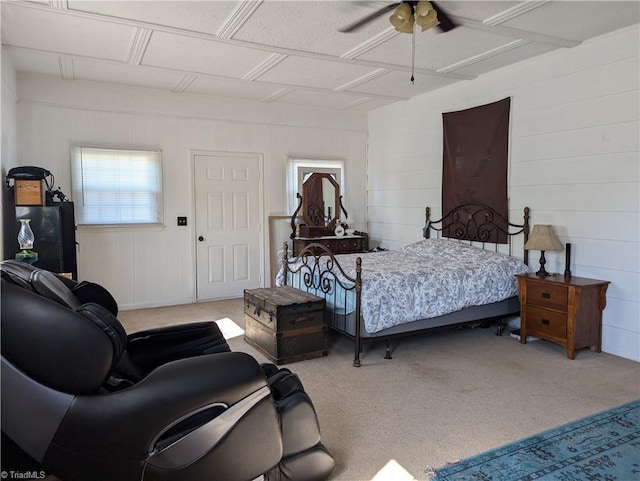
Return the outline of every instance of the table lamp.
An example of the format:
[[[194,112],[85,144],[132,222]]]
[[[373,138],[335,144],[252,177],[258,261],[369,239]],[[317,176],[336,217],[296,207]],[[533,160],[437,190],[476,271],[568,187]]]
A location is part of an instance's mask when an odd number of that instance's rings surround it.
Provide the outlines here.
[[[558,251],[563,250],[563,246],[556,235],[552,225],[534,225],[532,233],[524,247],[525,250],[537,250],[541,251],[540,262],[540,268],[536,273],[536,275],[545,277],[550,275],[545,269],[545,265],[546,261],[545,256],[545,251]]]

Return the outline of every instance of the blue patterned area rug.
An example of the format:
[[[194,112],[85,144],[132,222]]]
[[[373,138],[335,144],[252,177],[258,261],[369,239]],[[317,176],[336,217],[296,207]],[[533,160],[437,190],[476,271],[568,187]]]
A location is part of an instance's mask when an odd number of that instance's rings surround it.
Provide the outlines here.
[[[527,481],[531,480],[556,481],[631,481],[640,480],[640,399],[626,404],[561,426],[435,470],[432,481]]]

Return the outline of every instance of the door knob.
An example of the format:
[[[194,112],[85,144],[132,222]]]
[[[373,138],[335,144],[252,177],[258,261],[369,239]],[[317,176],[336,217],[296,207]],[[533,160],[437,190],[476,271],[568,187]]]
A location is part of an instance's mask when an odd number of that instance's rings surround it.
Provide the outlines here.
[[[199,236],[198,239],[200,242],[204,241],[204,237],[203,236]]]

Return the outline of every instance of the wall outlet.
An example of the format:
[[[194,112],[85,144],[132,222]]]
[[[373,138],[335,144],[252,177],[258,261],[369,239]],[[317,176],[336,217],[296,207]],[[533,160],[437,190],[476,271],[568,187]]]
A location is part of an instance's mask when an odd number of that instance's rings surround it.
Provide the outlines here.
[[[187,217],[179,217],[181,216],[177,217],[177,225],[180,226],[187,226]]]

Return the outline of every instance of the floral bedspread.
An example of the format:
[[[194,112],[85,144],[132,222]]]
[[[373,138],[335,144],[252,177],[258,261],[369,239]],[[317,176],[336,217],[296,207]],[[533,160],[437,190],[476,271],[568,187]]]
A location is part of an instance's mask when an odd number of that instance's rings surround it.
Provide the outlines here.
[[[424,239],[399,249],[373,253],[340,255],[336,257],[347,274],[355,278],[355,258],[362,257],[362,275],[363,283],[361,312],[366,331],[372,333],[404,323],[420,319],[435,317],[471,306],[488,304],[504,300],[517,294],[517,281],[514,274],[530,272],[529,267],[517,258],[467,245],[461,242],[445,239]]]

